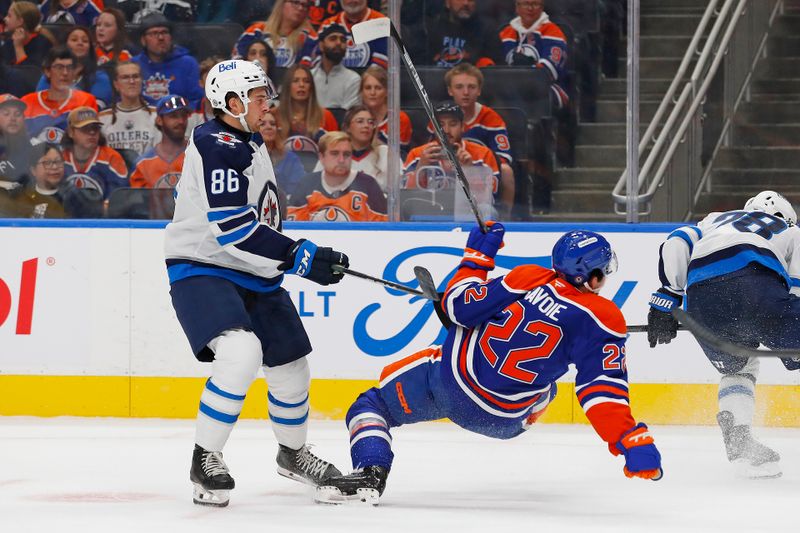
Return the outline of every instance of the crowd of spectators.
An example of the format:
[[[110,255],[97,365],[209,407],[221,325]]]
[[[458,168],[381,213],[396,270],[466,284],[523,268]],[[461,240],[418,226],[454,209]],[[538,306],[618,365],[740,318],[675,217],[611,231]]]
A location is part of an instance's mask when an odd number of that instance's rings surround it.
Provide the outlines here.
[[[114,198],[134,189],[173,189],[180,179],[184,151],[195,126],[214,117],[204,94],[205,77],[217,62],[232,58],[258,62],[278,88],[279,97],[255,139],[266,143],[291,220],[387,220],[387,189],[397,182],[404,188],[453,189],[453,173],[427,119],[414,124],[406,108],[398,113],[402,180],[389,177],[388,39],[356,45],[350,31],[355,23],[384,16],[388,3],[374,0],[158,1],[46,0],[42,2],[0,0],[3,17],[0,45],[0,216],[50,217],[103,215]],[[477,0],[410,0],[403,2],[402,27],[416,65],[443,69],[444,101],[437,104],[437,119],[461,165],[484,168],[493,196],[493,211],[503,219],[529,217],[529,170],[519,162],[530,158],[529,138],[511,138],[504,116],[482,100],[491,67],[512,67],[547,77],[550,93],[545,95],[555,120],[572,108],[569,72],[570,40],[544,10],[544,0],[507,0],[493,19]],[[227,54],[199,54],[210,48],[209,35],[191,31],[215,23],[242,25]]]

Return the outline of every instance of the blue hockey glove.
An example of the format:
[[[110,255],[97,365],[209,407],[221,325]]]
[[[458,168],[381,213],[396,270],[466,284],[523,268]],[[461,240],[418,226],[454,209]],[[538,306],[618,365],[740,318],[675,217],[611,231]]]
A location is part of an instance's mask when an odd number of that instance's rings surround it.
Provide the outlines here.
[[[344,253],[336,251],[329,247],[319,247],[305,239],[299,239],[290,249],[285,261],[278,266],[280,270],[303,277],[322,285],[336,284],[343,278],[344,274],[333,269],[334,264],[345,268],[349,268],[349,259]]]
[[[648,315],[648,339],[651,349],[658,344],[668,344],[677,336],[678,322],[670,312],[675,308],[681,306],[683,297],[663,287],[652,294],[649,304],[650,308]]]
[[[471,231],[468,237],[464,256],[460,265],[485,270],[492,270],[495,265],[494,259],[499,249],[503,247],[504,227],[500,222],[487,221],[486,225],[488,226],[488,231],[484,235],[479,226],[474,227]]]
[[[628,478],[637,477],[657,481],[663,477],[663,471],[661,467],[661,456],[645,423],[640,423],[622,435],[621,439],[614,445],[617,451],[625,457],[624,473]]]

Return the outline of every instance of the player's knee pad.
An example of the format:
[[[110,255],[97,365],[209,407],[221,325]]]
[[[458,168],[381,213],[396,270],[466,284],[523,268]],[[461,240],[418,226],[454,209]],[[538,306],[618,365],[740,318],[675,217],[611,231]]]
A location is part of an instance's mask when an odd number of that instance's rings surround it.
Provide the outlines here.
[[[221,389],[232,394],[241,395],[245,394],[256,375],[263,356],[261,342],[253,332],[241,329],[226,331],[211,341],[208,346],[214,351],[215,356],[212,365],[212,382]]]

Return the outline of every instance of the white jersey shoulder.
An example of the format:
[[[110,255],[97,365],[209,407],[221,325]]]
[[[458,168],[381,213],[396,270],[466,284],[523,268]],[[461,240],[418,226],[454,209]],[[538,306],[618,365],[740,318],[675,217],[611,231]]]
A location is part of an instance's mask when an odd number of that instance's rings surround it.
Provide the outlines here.
[[[734,211],[711,213],[695,226],[685,226],[672,232],[662,246],[660,253],[659,274],[663,285],[680,294],[691,284],[738,271],[750,264],[759,264],[781,275],[788,285],[800,291],[800,257],[794,252],[800,245],[800,228],[788,225],[782,218],[763,212],[738,210]]]

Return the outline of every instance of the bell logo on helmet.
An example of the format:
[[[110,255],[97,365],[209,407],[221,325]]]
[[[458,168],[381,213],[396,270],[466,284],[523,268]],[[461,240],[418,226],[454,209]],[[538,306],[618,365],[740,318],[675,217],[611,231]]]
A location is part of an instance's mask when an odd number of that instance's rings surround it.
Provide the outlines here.
[[[233,70],[237,69],[236,68],[236,61],[225,64],[227,63],[220,63],[218,66],[218,72],[223,72]]]

